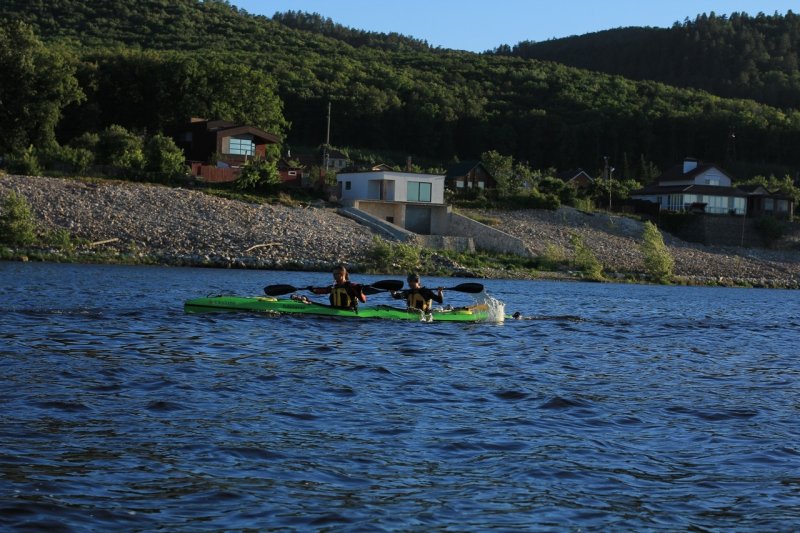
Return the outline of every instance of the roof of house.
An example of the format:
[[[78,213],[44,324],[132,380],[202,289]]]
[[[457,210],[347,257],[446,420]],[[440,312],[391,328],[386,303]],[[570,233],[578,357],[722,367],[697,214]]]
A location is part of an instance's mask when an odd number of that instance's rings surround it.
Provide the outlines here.
[[[328,158],[331,159],[338,159],[349,160],[349,157],[345,154],[339,150],[334,148],[329,148],[327,154],[328,152]]]
[[[683,162],[670,167],[657,178],[657,182],[662,183],[672,181],[684,181],[695,177],[711,169],[715,169],[733,181],[730,175],[716,165],[698,162],[696,167],[687,172],[683,172],[684,164]]]
[[[379,171],[383,170],[387,171],[391,171],[392,167],[387,164],[383,163],[376,163],[360,161],[356,161],[351,165],[343,168],[338,172],[346,173],[351,172],[374,171]]]
[[[571,169],[563,171],[557,173],[555,177],[562,181],[567,182],[573,179],[582,174],[586,175],[591,181],[592,177],[585,171],[581,168],[576,169]]]
[[[743,191],[748,193],[769,194],[769,191],[761,185],[755,184],[749,184],[747,185],[739,185],[738,188]]]
[[[237,126],[233,126],[216,128],[210,131],[215,131],[218,136],[230,136],[244,134],[249,134],[260,139],[271,143],[278,144],[281,142],[280,138],[276,135],[251,126]]]
[[[278,136],[255,127],[239,124],[225,120],[209,120],[198,118],[192,118],[190,121],[191,124],[199,126],[201,123],[205,123],[205,129],[210,132],[216,133],[218,137],[221,135],[226,136],[246,133],[270,143],[278,144],[282,141]]]
[[[449,166],[446,171],[446,178],[456,177],[460,176],[464,176],[474,169],[478,166],[482,166],[487,173],[489,172],[485,167],[480,161],[473,161],[463,161]]]
[[[301,169],[305,168],[304,165],[296,160],[289,158],[282,157],[276,162],[278,169],[285,170],[290,170]],[[291,163],[297,163],[296,165]]]
[[[736,187],[745,192],[750,196],[762,196],[777,199],[783,199],[792,200],[793,198],[789,195],[779,190],[770,191],[761,185],[757,184],[753,184],[749,185],[740,185]]]

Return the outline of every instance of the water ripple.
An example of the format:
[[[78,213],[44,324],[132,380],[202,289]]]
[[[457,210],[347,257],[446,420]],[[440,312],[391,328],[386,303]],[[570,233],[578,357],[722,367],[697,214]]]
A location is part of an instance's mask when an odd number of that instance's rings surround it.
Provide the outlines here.
[[[248,293],[268,283],[316,284],[318,274],[0,263],[13,286],[5,289],[3,316],[0,394],[5,414],[0,430],[0,473],[7,497],[0,503],[0,529],[19,530],[455,530],[719,530],[790,531],[800,527],[798,371],[795,354],[797,322],[790,292],[600,284],[485,281],[486,287],[522,317],[499,324],[428,324],[325,320],[241,314],[185,315],[179,303],[204,292]],[[469,295],[447,294],[454,305]]]

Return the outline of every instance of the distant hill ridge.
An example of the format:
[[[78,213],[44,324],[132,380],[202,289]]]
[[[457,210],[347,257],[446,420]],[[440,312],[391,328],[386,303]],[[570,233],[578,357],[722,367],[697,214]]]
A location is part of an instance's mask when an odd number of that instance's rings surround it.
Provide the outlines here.
[[[222,0],[6,0],[0,4],[0,25],[24,20],[48,46],[71,48],[80,63],[79,76],[87,91],[87,101],[68,112],[70,131],[81,132],[87,117],[93,117],[101,128],[132,113],[113,108],[144,100],[133,79],[153,90],[143,102],[154,109],[170,111],[169,103],[156,100],[176,87],[166,74],[192,63],[234,65],[256,70],[273,80],[289,127],[284,140],[289,146],[317,146],[325,142],[327,109],[331,103],[331,141],[335,146],[404,154],[439,165],[476,158],[491,149],[539,169],[580,167],[597,176],[605,156],[615,164],[617,177],[639,177],[643,168],[664,168],[688,156],[718,163],[737,176],[795,174],[800,166],[800,100],[796,70],[797,16],[738,17],[735,23],[709,17],[668,30],[627,29],[538,44],[525,43],[482,54],[436,48],[412,37],[349,29],[316,15],[288,12],[271,18],[249,14]],[[615,64],[585,64],[580,68],[529,57],[539,46],[584,50],[593,39],[603,61],[616,54],[643,82],[598,72]],[[721,97],[691,88],[701,86],[738,95],[747,89],[780,103],[780,107]],[[673,54],[665,39],[677,39],[682,32],[693,37],[697,52],[680,71],[682,47]],[[660,63],[670,65],[682,89],[651,80],[658,72],[645,71]],[[132,119],[157,130],[165,117],[142,107]],[[736,69],[727,65],[738,57],[762,57]],[[737,43],[732,57],[727,43]]]
[[[733,13],[728,17],[711,14],[698,15],[693,21],[686,20],[667,29],[640,27],[621,28],[583,35],[539,42],[527,41],[494,50],[498,54],[559,62],[566,65],[614,74],[637,80],[653,80],[679,87],[692,87],[730,98],[749,98],[783,109],[800,108],[800,17],[790,10],[784,15],[779,14],[751,16],[745,13]]]

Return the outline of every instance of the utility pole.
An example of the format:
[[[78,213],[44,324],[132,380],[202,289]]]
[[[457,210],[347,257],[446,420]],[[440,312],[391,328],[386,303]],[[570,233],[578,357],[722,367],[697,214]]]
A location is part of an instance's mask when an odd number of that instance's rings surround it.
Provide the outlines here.
[[[607,155],[603,157],[604,160],[603,177],[607,182],[609,194],[608,211],[611,212],[611,183],[610,179],[609,166],[608,162],[609,158]]]
[[[612,189],[613,173],[615,169],[614,167],[609,167],[608,183],[609,191],[609,203],[608,208],[609,212],[611,212],[612,204]]]
[[[329,157],[330,135],[331,107],[331,103],[330,100],[328,104],[327,123],[326,140],[325,144],[324,153],[324,163],[325,171],[328,172],[329,162]]]

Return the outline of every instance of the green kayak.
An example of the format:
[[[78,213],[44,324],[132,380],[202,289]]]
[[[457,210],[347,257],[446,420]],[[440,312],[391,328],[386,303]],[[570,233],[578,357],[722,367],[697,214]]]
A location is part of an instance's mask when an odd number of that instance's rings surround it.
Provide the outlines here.
[[[215,296],[191,299],[185,302],[184,309],[186,313],[195,313],[229,311],[242,311],[281,314],[297,314],[349,318],[368,318],[417,321],[450,321],[459,322],[502,321],[504,317],[501,312],[499,320],[493,317],[488,305],[484,304],[456,308],[436,309],[427,315],[419,311],[385,305],[361,305],[357,311],[341,309],[313,302],[306,302],[294,299],[282,299],[271,297]]]

